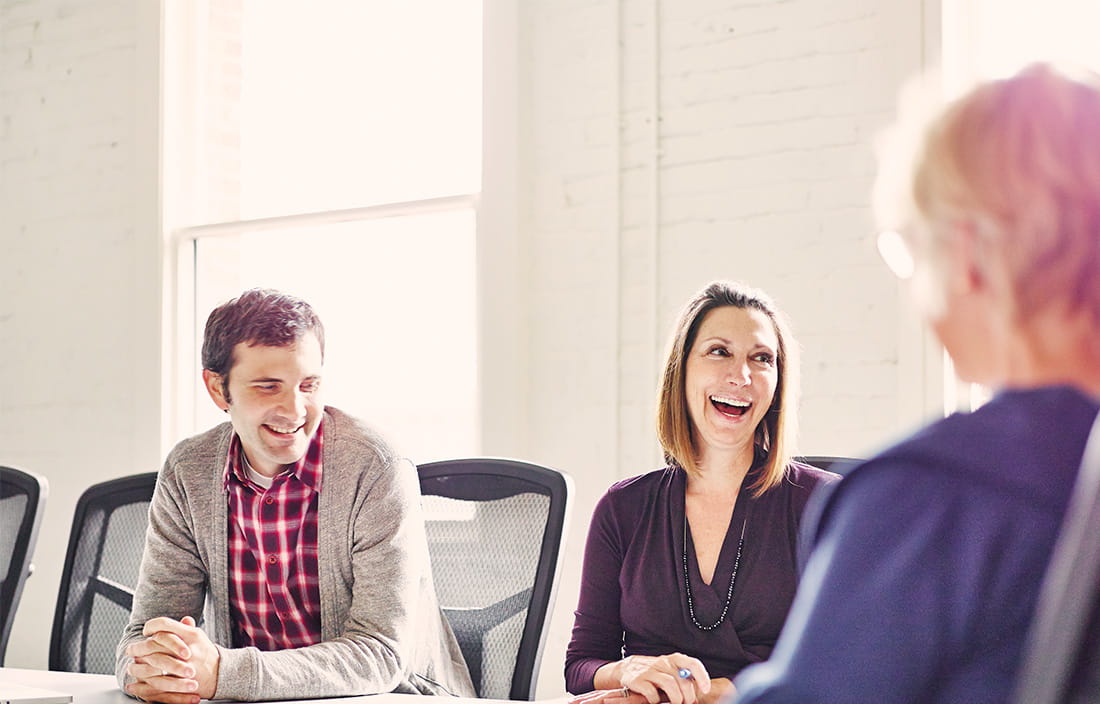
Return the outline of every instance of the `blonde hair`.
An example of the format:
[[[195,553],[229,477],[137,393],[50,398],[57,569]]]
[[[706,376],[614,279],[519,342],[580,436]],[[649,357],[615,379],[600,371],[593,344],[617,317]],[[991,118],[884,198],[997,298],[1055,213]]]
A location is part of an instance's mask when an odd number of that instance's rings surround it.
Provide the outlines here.
[[[777,360],[777,386],[770,406],[754,433],[754,445],[766,458],[763,471],[750,488],[757,497],[779,484],[783,479],[792,456],[797,432],[797,404],[799,385],[798,347],[785,317],[766,294],[761,291],[730,281],[716,281],[709,284],[690,300],[681,313],[673,332],[657,401],[657,431],[666,461],[691,473],[698,473],[693,427],[685,394],[685,374],[687,358],[693,346],[701,323],[711,310],[727,306],[760,311],[772,321],[778,341]]]
[[[1100,194],[1100,75],[1086,71],[1074,76],[1046,64],[1032,64],[1010,78],[981,83],[954,101],[929,100],[927,83],[922,95],[909,92],[898,122],[881,145],[879,178],[876,184],[876,208],[881,227],[899,230],[916,250],[931,254],[942,248],[943,224],[968,221],[989,257],[998,259],[1009,277],[1016,314],[1022,319],[1053,305],[1087,312],[1100,324]],[[936,256],[927,260],[936,267]]]

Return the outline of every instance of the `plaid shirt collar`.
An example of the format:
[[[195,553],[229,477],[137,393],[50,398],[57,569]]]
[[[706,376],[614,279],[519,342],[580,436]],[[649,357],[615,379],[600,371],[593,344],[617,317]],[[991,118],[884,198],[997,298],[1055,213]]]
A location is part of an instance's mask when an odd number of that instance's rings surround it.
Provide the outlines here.
[[[293,476],[314,492],[320,492],[322,483],[323,435],[323,418],[312,438],[305,454],[293,465],[275,477],[277,483],[281,478]],[[249,479],[239,436],[234,432],[230,445],[223,476],[223,488],[228,490],[231,482],[235,481],[255,491],[263,491]]]

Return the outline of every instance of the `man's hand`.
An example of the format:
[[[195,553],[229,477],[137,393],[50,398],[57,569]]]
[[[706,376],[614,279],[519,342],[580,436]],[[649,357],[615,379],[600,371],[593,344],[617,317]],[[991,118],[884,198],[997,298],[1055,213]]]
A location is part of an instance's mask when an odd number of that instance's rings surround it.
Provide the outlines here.
[[[127,692],[146,701],[162,702],[166,704],[198,704],[199,700],[212,698],[216,690],[220,653],[203,630],[197,627],[192,617],[186,616],[180,621],[164,617],[148,620],[143,629],[144,640],[128,645],[126,653],[135,660],[127,668],[127,673],[137,680],[126,687]]]

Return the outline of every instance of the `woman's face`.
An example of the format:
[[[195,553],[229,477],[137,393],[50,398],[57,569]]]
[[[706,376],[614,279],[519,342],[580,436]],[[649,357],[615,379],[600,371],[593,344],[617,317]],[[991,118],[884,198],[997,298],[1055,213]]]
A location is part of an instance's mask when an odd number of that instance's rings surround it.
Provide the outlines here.
[[[709,310],[699,327],[695,342],[689,351],[685,369],[685,391],[688,409],[693,425],[695,448],[701,460],[709,454],[751,451],[755,431],[771,405],[778,382],[778,340],[774,325],[766,314],[756,309],[725,306]]]

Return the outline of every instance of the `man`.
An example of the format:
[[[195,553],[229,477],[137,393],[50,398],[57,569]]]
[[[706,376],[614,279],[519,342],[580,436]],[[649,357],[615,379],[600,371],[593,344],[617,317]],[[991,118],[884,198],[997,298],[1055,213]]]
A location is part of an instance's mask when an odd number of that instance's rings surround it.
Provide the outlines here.
[[[951,356],[960,378],[999,390],[994,398],[977,410],[942,419],[849,472],[825,502],[813,539],[815,545],[789,616],[770,661],[746,669],[735,682],[742,704],[849,703],[989,704],[1009,701],[1038,594],[1100,401],[1100,75],[1070,76],[1047,65],[1034,65],[1007,79],[987,82],[933,111],[904,112],[898,141],[880,173],[881,212],[898,255],[896,273],[912,280],[922,313]]]
[[[473,696],[473,689],[458,646],[438,607],[427,553],[415,468],[355,419],[322,404],[323,325],[306,302],[275,291],[253,289],[214,310],[207,321],[202,352],[203,380],[213,402],[229,415],[229,422],[180,443],[169,455],[157,483],[132,615],[118,650],[117,678],[126,692],[141,699],[178,704],[195,704],[201,699],[271,700],[369,694],[392,691]]]

